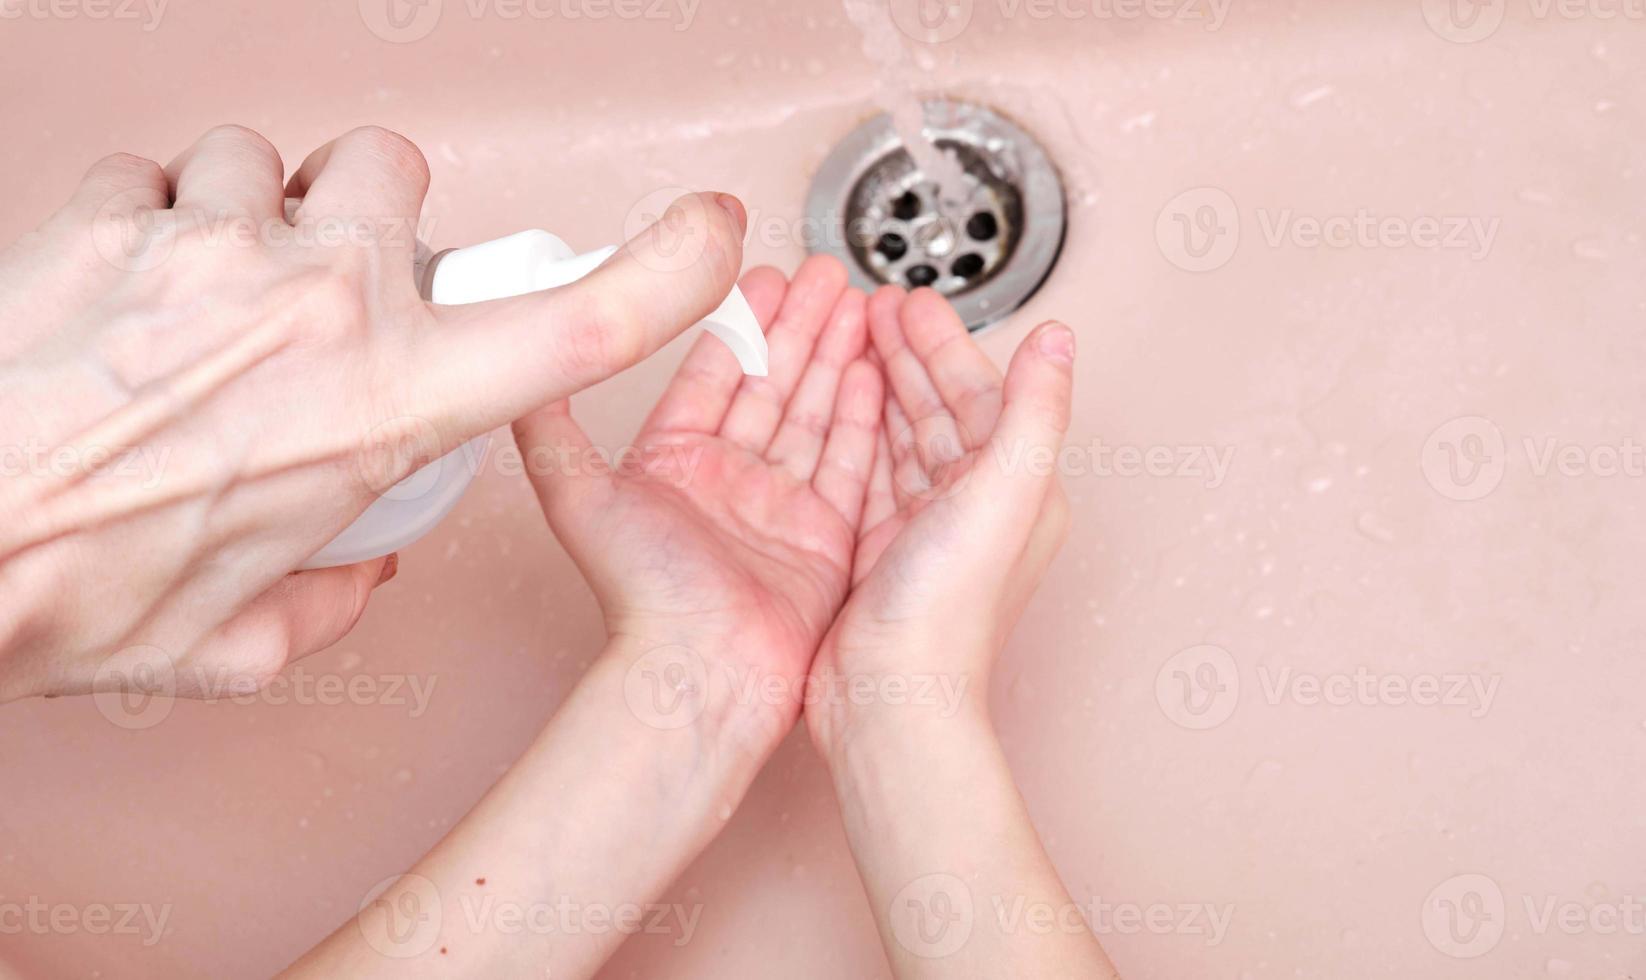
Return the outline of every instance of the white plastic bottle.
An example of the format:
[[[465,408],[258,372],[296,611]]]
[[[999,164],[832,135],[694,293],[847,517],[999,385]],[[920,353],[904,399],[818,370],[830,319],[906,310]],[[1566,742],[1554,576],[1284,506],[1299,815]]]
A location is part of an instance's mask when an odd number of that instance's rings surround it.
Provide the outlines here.
[[[618,250],[616,245],[577,255],[563,240],[545,231],[531,230],[469,247],[443,252],[419,263],[419,279],[425,298],[442,305],[456,305],[509,297],[564,285],[588,274]],[[308,569],[331,567],[380,557],[409,545],[437,526],[467,489],[489,444],[489,433],[471,441],[419,470],[388,490],[349,526],[301,567]],[[766,375],[768,348],[759,322],[735,285],[722,304],[700,324],[730,346],[745,374]]]

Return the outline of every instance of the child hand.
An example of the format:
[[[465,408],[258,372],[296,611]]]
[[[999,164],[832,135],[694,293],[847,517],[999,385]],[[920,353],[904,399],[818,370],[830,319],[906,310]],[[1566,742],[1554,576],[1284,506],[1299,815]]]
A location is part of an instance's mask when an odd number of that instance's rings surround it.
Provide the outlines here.
[[[594,588],[616,647],[634,658],[633,672],[656,684],[671,676],[709,698],[716,718],[734,704],[751,723],[747,746],[761,758],[793,727],[809,663],[847,593],[857,528],[882,408],[881,376],[866,360],[865,296],[846,286],[845,267],[830,257],[812,257],[789,282],[770,268],[754,269],[742,281],[742,290],[768,332],[770,376],[744,377],[724,344],[700,337],[639,433],[627,465],[613,472],[597,462],[588,439],[562,401],[516,423],[515,434],[548,521]],[[682,710],[702,711],[707,705],[692,699]]]
[[[1052,321],[1038,326],[1019,346],[1005,379],[973,340],[947,301],[929,288],[909,293],[891,285],[876,292],[867,305],[873,346],[889,384],[885,420],[860,531],[851,595],[812,667],[815,688],[825,693],[808,704],[807,726],[826,759],[879,699],[850,697],[854,684],[872,689],[885,678],[945,678],[953,691],[963,684],[969,713],[982,715],[989,669],[1066,533],[1070,509],[1055,472],[1056,455],[1069,419],[1074,338],[1068,327]]]

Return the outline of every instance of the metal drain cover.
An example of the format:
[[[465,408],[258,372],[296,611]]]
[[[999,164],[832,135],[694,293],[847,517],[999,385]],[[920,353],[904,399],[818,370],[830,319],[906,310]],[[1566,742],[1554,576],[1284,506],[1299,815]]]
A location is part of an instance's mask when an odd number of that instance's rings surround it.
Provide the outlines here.
[[[1021,128],[987,107],[951,100],[933,99],[924,101],[924,135],[960,165],[966,186],[939,190],[915,165],[888,115],[879,115],[855,129],[830,152],[812,182],[806,205],[811,252],[837,255],[848,267],[854,284],[869,291],[886,282],[907,287],[929,286],[948,297],[969,329],[976,330],[1011,313],[1040,287],[1058,258],[1067,224],[1062,181],[1041,146]]]

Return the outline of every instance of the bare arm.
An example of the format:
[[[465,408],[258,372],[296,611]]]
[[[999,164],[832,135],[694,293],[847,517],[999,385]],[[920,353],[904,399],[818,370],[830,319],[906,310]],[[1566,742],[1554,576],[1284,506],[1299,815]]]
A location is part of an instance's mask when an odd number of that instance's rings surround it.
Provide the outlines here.
[[[807,704],[807,725],[832,774],[849,840],[897,977],[1112,977],[1116,974],[1042,848],[987,716],[986,692],[993,661],[1067,531],[1068,509],[1054,463],[1068,419],[1074,335],[1060,323],[1042,324],[1022,342],[1004,378],[971,339],[947,302],[932,291],[884,287],[869,303],[870,330],[889,383],[886,433],[869,486],[851,596],[812,669],[820,688],[844,694]]]
[[[293,969],[291,976],[453,975],[582,977],[593,973],[630,931],[660,922],[684,938],[696,925],[695,909],[645,910],[729,818],[761,765],[799,718],[805,672],[847,592],[853,543],[881,408],[879,374],[859,359],[866,345],[862,293],[846,288],[845,269],[832,259],[804,263],[791,283],[773,269],[752,270],[741,287],[771,337],[771,377],[746,386],[733,356],[717,339],[700,339],[626,455],[638,464],[608,469],[613,447],[593,447],[562,401],[515,424],[515,435],[547,519],[596,592],[612,642],[525,756],[436,849]]]
[[[665,929],[686,942],[698,925],[698,909],[657,907],[658,896],[723,825],[722,815],[735,807],[769,751],[770,739],[730,705],[730,691],[722,688],[703,703],[680,704],[674,712],[688,724],[671,728],[668,714],[651,715],[647,651],[621,639],[609,646],[521,759],[435,849],[287,972],[288,977],[542,976],[589,977],[629,934]]]
[[[1117,976],[1047,857],[1014,784],[997,740],[985,719],[970,713],[952,718],[888,719],[864,724],[830,763],[848,837],[871,901],[888,955],[899,979],[1014,976],[1108,978]]]

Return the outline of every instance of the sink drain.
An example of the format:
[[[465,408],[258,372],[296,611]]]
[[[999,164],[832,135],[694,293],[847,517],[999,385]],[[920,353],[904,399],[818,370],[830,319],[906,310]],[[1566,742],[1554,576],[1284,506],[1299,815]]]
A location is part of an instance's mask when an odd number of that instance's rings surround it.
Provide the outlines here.
[[[984,106],[935,98],[925,102],[925,134],[957,163],[964,176],[962,187],[937,189],[905,150],[889,116],[879,115],[855,129],[830,152],[812,182],[806,206],[812,251],[834,254],[847,264],[855,284],[868,290],[887,283],[908,287],[929,286],[949,297],[964,322],[974,331],[1012,312],[1039,288],[1056,262],[1064,238],[1066,211],[1061,180],[1041,146],[1017,125]]]

